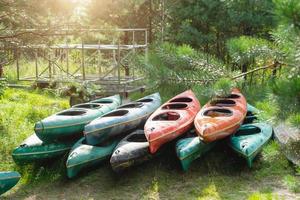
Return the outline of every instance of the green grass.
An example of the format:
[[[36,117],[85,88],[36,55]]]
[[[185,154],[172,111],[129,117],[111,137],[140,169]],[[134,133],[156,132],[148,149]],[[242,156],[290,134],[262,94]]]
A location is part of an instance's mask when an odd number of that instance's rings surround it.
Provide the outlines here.
[[[66,157],[45,163],[40,163],[24,166],[16,166],[11,159],[10,152],[23,140],[32,133],[34,122],[69,106],[67,100],[59,98],[53,95],[39,91],[27,91],[12,89],[7,89],[0,102],[0,123],[1,127],[0,134],[0,155],[1,161],[0,170],[16,170],[22,173],[22,180],[14,189],[4,195],[3,199],[190,199],[213,200],[226,199],[230,200],[251,199],[283,199],[287,197],[294,199],[299,196],[298,185],[299,177],[294,175],[295,171],[283,156],[277,143],[273,142],[268,144],[254,162],[254,167],[249,170],[244,159],[237,156],[225,143],[221,143],[217,147],[202,158],[195,161],[188,172],[183,173],[175,155],[174,144],[170,144],[166,151],[159,157],[152,161],[136,167],[120,175],[113,173],[108,163],[104,163],[94,170],[87,170],[76,179],[68,180],[65,174],[65,161]],[[175,92],[166,88],[159,89],[164,101],[187,88],[176,88]],[[205,88],[198,87],[196,91],[202,104],[206,102]],[[135,94],[132,99],[138,98],[142,94]],[[256,104],[259,101],[252,101]],[[146,91],[150,93],[154,91]]]

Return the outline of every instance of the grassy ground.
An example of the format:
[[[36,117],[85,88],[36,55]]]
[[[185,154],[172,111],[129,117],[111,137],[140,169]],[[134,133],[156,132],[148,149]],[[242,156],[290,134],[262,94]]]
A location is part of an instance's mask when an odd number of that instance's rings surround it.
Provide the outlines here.
[[[99,168],[84,172],[77,178],[69,181],[65,176],[64,161],[66,157],[45,163],[38,163],[26,166],[16,166],[11,159],[10,153],[15,146],[32,133],[34,122],[56,111],[67,107],[67,100],[62,99],[46,93],[21,91],[21,90],[8,89],[0,102],[0,170],[18,170],[22,175],[22,180],[14,189],[4,195],[2,199],[202,199],[249,199],[253,200],[264,199],[300,199],[300,177],[295,175],[297,170],[282,155],[276,142],[272,142],[266,146],[255,162],[253,169],[248,169],[244,160],[238,157],[227,147],[226,143],[222,143],[201,159],[196,160],[188,172],[183,173],[174,154],[174,144],[170,144],[162,155],[151,162],[136,167],[120,175],[114,174],[107,163],[103,163]],[[268,110],[268,106],[262,101],[254,104],[267,110],[266,115],[272,114],[272,109]],[[167,96],[167,91],[161,91],[161,95]],[[257,99],[249,97],[252,102]]]

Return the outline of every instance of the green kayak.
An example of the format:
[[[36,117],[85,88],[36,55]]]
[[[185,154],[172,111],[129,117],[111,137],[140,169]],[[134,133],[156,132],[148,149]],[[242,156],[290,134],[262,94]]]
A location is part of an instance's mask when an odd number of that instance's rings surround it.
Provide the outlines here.
[[[247,104],[247,114],[244,120],[243,124],[248,124],[253,123],[256,119],[257,121],[257,116],[256,116],[259,112],[259,110],[250,104]]]
[[[177,141],[176,146],[176,150],[177,156],[179,159],[182,167],[184,171],[187,171],[189,168],[192,162],[197,159],[210,150],[214,146],[216,142],[210,143],[204,143],[204,142],[200,140],[198,136],[194,137],[190,137],[181,139]]]
[[[67,171],[67,175],[70,179],[74,177],[81,171],[85,168],[92,167],[99,165],[103,160],[108,160],[112,154],[119,141],[120,140],[110,141],[100,145],[95,146],[87,145],[85,139],[86,138],[81,138],[74,146],[71,151],[68,157],[66,164]]]
[[[253,123],[255,124],[250,124],[242,125],[238,131],[233,135],[231,137],[229,140],[229,146],[235,151],[242,156],[246,158],[249,167],[251,168],[252,166],[253,161],[255,157],[262,149],[264,145],[268,143],[272,136],[273,132],[272,126],[268,124],[264,123]]]
[[[0,172],[0,195],[1,195],[9,190],[17,184],[21,177],[21,175],[17,172]]]
[[[12,156],[15,162],[19,164],[20,164],[48,159],[49,159],[61,156],[65,154],[71,149],[75,142],[61,143],[48,143],[50,144],[45,143],[39,139],[36,135],[37,134],[33,134],[24,141],[19,147],[15,148],[12,154]]]
[[[43,141],[48,143],[60,140],[65,140],[71,138],[73,139],[82,137],[82,133],[84,129],[84,126],[93,120],[117,108],[121,104],[121,100],[119,94],[114,96],[108,97],[95,100],[87,103],[76,105],[71,108],[58,113],[44,119],[40,121],[35,124],[35,132],[39,138]]]

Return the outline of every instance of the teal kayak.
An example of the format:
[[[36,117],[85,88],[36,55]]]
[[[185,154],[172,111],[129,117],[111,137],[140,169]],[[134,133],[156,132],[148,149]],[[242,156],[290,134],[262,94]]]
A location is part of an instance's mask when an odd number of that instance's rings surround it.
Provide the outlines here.
[[[71,142],[65,143],[45,143],[39,139],[36,135],[37,134],[34,134],[29,137],[18,147],[13,150],[12,155],[13,158],[16,163],[21,164],[49,159],[54,158],[65,155],[71,149],[75,142],[69,141]]]
[[[204,143],[204,142],[200,140],[198,136],[194,136],[196,137],[190,137],[181,139],[177,141],[176,146],[176,152],[177,156],[180,161],[183,170],[186,171],[188,170],[192,162],[197,159],[203,155],[215,146],[216,142],[208,143]]]
[[[123,105],[119,107],[115,110],[111,112],[92,121],[92,122],[85,126],[84,133],[87,143],[91,145],[95,145],[114,137],[118,136],[125,133],[129,133],[134,130],[144,126],[147,119],[161,104],[161,99],[159,93],[154,94],[150,95],[133,102]]]
[[[245,118],[243,124],[248,124],[253,123],[256,119],[257,121],[257,115],[259,112],[259,110],[250,104],[248,102],[247,107],[247,113]]]
[[[82,137],[82,133],[84,129],[84,126],[93,120],[117,108],[121,104],[121,100],[119,94],[114,96],[108,97],[95,100],[87,103],[76,105],[69,109],[60,112],[44,119],[40,121],[35,124],[35,132],[39,138],[43,141],[48,143],[60,140],[65,140],[71,138],[73,139]]]
[[[262,149],[264,145],[268,143],[272,136],[273,132],[272,126],[268,124],[264,123],[253,123],[255,124],[250,124],[242,125],[238,131],[233,135],[231,137],[229,140],[229,146],[236,152],[243,157],[245,157],[249,166],[251,169],[253,161],[256,156]]]
[[[97,146],[93,146],[86,144],[85,138],[81,138],[73,147],[68,157],[66,164],[67,171],[67,175],[70,179],[71,178],[75,177],[78,173],[84,169],[89,167],[93,167],[99,165],[102,161],[107,160],[109,159],[113,152],[119,141],[120,140],[113,141],[109,141],[103,144]]]
[[[6,192],[12,188],[17,184],[21,177],[21,175],[17,172],[0,172],[0,195],[4,194]]]

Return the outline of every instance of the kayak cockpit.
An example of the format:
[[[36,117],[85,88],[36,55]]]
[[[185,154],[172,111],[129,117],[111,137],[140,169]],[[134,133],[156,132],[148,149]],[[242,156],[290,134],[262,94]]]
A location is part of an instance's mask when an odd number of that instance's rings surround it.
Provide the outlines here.
[[[181,103],[176,103],[174,104],[168,104],[162,107],[162,109],[165,109],[163,110],[168,109],[173,109],[178,110],[185,109],[189,106],[187,104]]]
[[[137,102],[144,103],[148,103],[153,101],[153,99],[140,99],[142,100],[138,100]]]
[[[211,104],[213,106],[218,106],[223,107],[223,106],[227,107],[225,106],[229,107],[237,105],[236,104],[236,102],[232,100],[228,99],[217,99],[219,100],[215,100],[211,101],[210,105]]]
[[[176,98],[170,101],[170,103],[181,103],[179,102],[185,103],[189,103],[193,101],[194,100],[188,97],[178,97],[180,98]]]
[[[140,108],[144,106],[144,104],[142,103],[129,103],[131,104],[127,104],[119,107],[119,108],[124,109],[136,108]]]
[[[244,126],[239,129],[234,135],[236,136],[251,135],[257,134],[261,133],[261,129],[259,127],[250,125],[251,126]]]
[[[69,110],[56,114],[59,116],[78,116],[86,114],[87,112],[83,110]]]
[[[174,112],[165,112],[167,113],[163,113],[158,115],[153,118],[153,121],[175,121],[179,119],[180,117],[180,115],[178,113]]]
[[[117,110],[112,112],[111,112],[106,115],[103,116],[103,118],[106,117],[120,117],[125,115],[129,113],[129,111],[127,110]]]
[[[215,108],[207,110],[203,113],[203,116],[212,117],[212,118],[219,117],[229,117],[233,115],[232,111],[228,109],[218,108]]]
[[[107,100],[102,99],[98,100],[92,101],[92,103],[107,104],[111,104],[114,102],[112,100],[108,100],[107,98]]]
[[[94,103],[86,103],[84,104],[80,104],[73,106],[73,108],[77,108],[92,109],[97,109],[101,107],[102,107],[102,105]]]
[[[147,140],[145,134],[132,134],[131,136],[127,138],[127,141],[130,142],[147,142]]]

